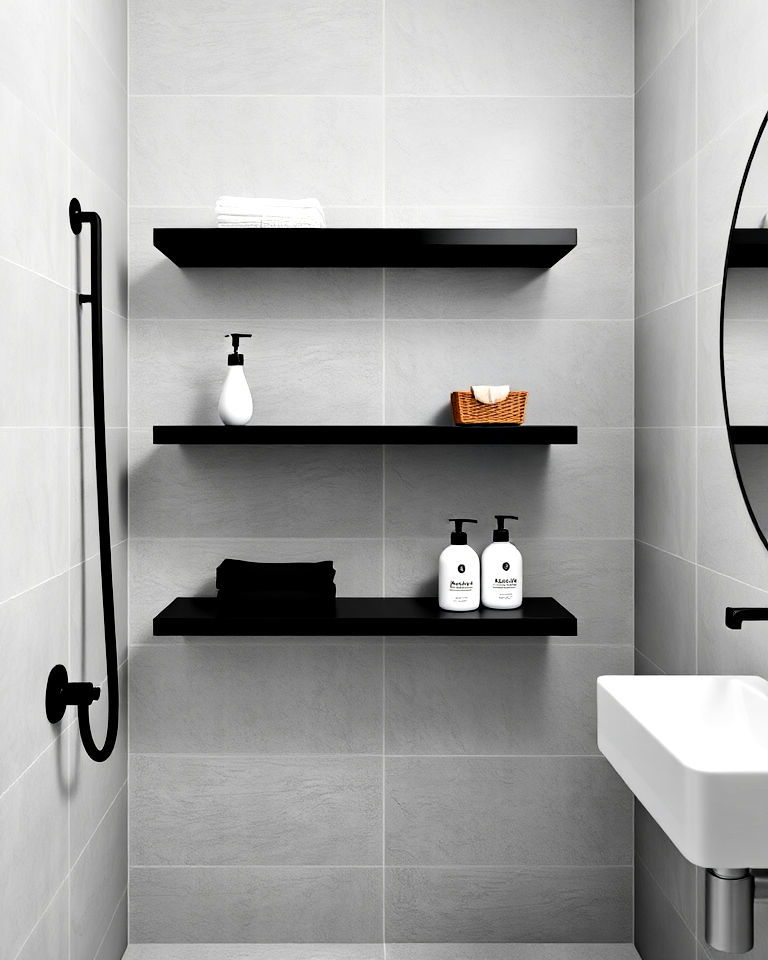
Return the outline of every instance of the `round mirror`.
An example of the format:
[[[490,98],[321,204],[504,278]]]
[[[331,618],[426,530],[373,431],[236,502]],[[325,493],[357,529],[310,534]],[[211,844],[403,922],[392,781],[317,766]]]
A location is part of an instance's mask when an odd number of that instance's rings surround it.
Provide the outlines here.
[[[768,547],[768,135],[765,131],[768,118],[767,113],[758,132],[742,180],[731,225],[723,282],[721,314],[721,370],[726,421],[734,464],[747,507],[763,543]]]

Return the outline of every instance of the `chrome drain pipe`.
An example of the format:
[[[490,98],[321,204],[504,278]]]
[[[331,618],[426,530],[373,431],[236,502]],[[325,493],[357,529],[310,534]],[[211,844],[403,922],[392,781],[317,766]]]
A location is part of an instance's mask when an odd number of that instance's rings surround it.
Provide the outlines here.
[[[754,946],[754,901],[768,899],[768,871],[760,870],[715,868],[706,870],[705,893],[705,941],[715,949],[726,953],[741,954],[749,952]]]

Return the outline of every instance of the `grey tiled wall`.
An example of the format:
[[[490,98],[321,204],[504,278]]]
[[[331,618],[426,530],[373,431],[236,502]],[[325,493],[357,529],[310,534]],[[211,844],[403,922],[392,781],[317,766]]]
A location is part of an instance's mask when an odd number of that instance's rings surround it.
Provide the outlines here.
[[[639,673],[742,673],[767,675],[768,657],[764,627],[756,624],[737,636],[723,626],[725,605],[766,605],[768,556],[750,522],[734,472],[724,426],[719,369],[719,328],[722,273],[731,217],[744,166],[768,102],[768,72],[762,42],[768,30],[768,8],[759,0],[698,0],[637,0],[636,7],[636,511],[636,666]],[[638,808],[636,819],[636,943],[643,960],[702,960],[710,955],[703,945],[702,876],[679,855],[645,811]],[[768,917],[758,907],[755,958],[768,958]],[[745,216],[756,217],[757,197],[748,194]],[[740,285],[738,302],[747,312],[749,299]]]
[[[0,754],[0,950],[1,960],[120,960],[127,940],[127,411],[127,143],[126,10],[123,2],[8,0],[0,6],[0,114],[4,134],[0,170],[3,210],[0,226],[0,287],[2,294],[0,361],[0,642],[2,648]],[[77,240],[69,229],[67,210],[72,195],[102,215],[106,392],[112,545],[122,701],[119,742],[109,762],[95,765],[81,749],[72,711],[54,728],[44,714],[44,691],[49,670],[57,661],[68,665],[70,677],[103,684],[105,669],[96,512],[90,366],[90,312],[77,306],[76,292],[89,289],[87,231]],[[104,735],[107,692],[93,709],[96,742]]]
[[[279,4],[137,0],[131,4],[130,182],[131,768],[131,938],[136,941],[623,941],[631,935],[632,799],[596,750],[594,677],[632,670],[633,93],[631,0],[421,0],[294,0]],[[494,511],[516,512],[529,593],[556,595],[580,618],[579,638],[501,640],[357,639],[340,640],[153,639],[150,620],[174,595],[213,593],[213,569],[222,558],[336,560],[340,594],[434,594],[437,560],[453,513],[481,518],[474,545],[487,543]],[[179,270],[151,247],[152,226],[213,225],[213,203],[221,193],[320,197],[332,225],[577,226],[580,245],[553,270]],[[478,382],[510,382],[530,389],[530,422],[579,423],[580,445],[548,449],[342,448],[195,449],[151,446],[153,423],[215,423],[228,331],[252,331],[245,354],[258,422],[273,423],[447,423],[449,391]]]

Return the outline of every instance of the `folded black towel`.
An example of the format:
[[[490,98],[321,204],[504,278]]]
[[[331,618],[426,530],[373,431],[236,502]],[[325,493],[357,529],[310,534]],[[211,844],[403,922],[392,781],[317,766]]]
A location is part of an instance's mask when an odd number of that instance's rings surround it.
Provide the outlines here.
[[[270,563],[252,562],[225,558],[216,570],[216,588],[232,591],[252,593],[267,592],[275,589],[297,591],[301,593],[326,593],[326,595],[335,595],[334,577],[336,572],[332,561],[284,563]]]
[[[218,591],[219,612],[225,616],[240,617],[257,616],[261,612],[273,609],[284,612],[287,605],[291,607],[293,612],[310,615],[314,612],[332,609],[335,603],[335,585],[331,585],[332,593],[327,591],[311,593],[287,589],[283,590],[278,589],[255,592],[242,592],[223,589]]]

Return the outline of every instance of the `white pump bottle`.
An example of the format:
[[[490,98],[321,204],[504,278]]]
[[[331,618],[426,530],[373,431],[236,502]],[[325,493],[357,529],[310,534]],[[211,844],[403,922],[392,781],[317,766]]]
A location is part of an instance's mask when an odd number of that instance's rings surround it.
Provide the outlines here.
[[[228,356],[228,362],[229,370],[220,394],[218,409],[219,417],[225,425],[246,425],[250,420],[253,413],[253,405],[252,396],[244,374],[244,356],[238,352],[240,338],[251,337],[253,334],[244,334],[232,333],[233,353]]]
[[[480,600],[480,562],[477,554],[467,543],[467,534],[461,529],[464,523],[477,523],[477,519],[453,518],[449,521],[456,525],[455,531],[451,533],[451,544],[441,552],[439,560],[439,607],[447,611],[470,611],[478,609]]]
[[[521,606],[523,599],[523,568],[521,552],[509,541],[510,535],[503,522],[518,519],[515,515],[495,515],[498,527],[493,532],[493,542],[486,547],[482,553],[481,596],[483,606],[493,609],[514,609]]]

